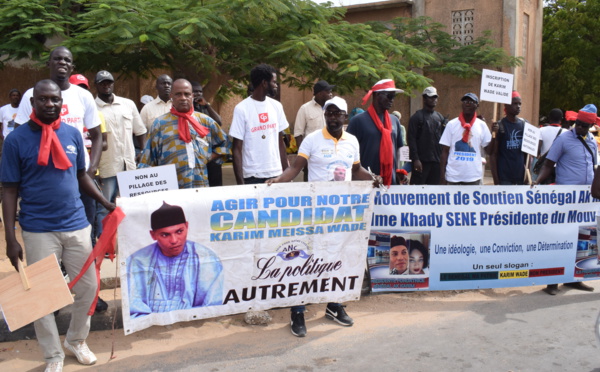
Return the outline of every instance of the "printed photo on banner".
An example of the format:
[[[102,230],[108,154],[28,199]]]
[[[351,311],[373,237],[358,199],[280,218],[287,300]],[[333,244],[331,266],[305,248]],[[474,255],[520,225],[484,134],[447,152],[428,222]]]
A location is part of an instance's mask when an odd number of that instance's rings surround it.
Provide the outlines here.
[[[122,312],[125,335],[153,326],[273,308],[325,302],[345,302],[359,299],[367,251],[368,225],[372,214],[371,181],[358,182],[325,182],[306,184],[288,184],[228,186],[226,192],[221,188],[171,190],[140,195],[133,198],[119,198],[118,203],[125,215],[118,232],[119,262],[122,293]]]
[[[598,252],[597,231],[597,225],[591,226],[580,226],[578,235],[576,259],[575,270],[575,278],[593,278],[600,277],[600,256]]]
[[[371,231],[370,235],[368,253],[368,261],[371,279],[371,284],[374,291],[384,291],[425,289],[429,288],[429,258],[430,232],[392,231],[394,232]]]

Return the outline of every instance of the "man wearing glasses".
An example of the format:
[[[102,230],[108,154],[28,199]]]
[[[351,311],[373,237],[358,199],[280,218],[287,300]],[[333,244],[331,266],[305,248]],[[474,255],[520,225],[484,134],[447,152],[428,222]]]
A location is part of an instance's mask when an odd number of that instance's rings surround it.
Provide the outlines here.
[[[481,150],[490,151],[491,133],[485,122],[477,118],[478,98],[474,93],[467,93],[461,98],[462,104],[462,111],[458,118],[453,119],[447,124],[440,141],[442,152],[440,160],[440,184],[461,185],[479,185],[483,177],[482,160]]]
[[[570,121],[576,121],[573,129],[566,131],[556,138],[549,151],[539,176],[533,185],[542,184],[550,175],[552,168],[556,167],[556,185],[591,185],[594,177],[594,167],[597,163],[597,145],[593,137],[588,130],[598,122],[596,105],[588,104],[577,113],[570,111],[566,111],[565,118]],[[564,283],[564,285],[571,288],[586,291],[593,291],[594,288],[581,282]],[[543,290],[550,295],[555,295],[559,292],[558,284],[550,284]]]
[[[355,116],[350,121],[347,132],[357,137],[360,147],[361,166],[369,168],[372,172],[382,177],[385,185],[397,184],[396,176],[397,162],[397,149],[403,146],[401,135],[400,123],[396,116],[387,113],[392,106],[396,94],[404,91],[396,88],[393,79],[384,79],[376,83],[363,98],[362,102],[364,106],[372,94],[372,104],[365,112]]]

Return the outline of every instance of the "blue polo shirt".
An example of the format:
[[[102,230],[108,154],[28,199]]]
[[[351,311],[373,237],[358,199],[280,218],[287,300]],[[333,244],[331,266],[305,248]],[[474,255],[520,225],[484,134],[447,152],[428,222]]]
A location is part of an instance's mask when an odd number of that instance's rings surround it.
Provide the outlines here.
[[[0,177],[1,182],[7,186],[18,185],[18,191],[21,198],[19,218],[19,223],[24,231],[33,232],[49,232],[72,231],[83,229],[89,225],[80,197],[77,176],[77,170],[85,170],[85,150],[81,133],[75,128],[63,123],[55,132],[68,158],[73,166],[65,170],[55,168],[51,155],[47,166],[38,166],[37,161],[42,131],[36,125],[32,126],[30,122],[16,128],[5,140],[4,144]]]
[[[594,159],[583,143],[578,138],[574,128],[563,133],[555,140],[550,149],[546,159],[556,162],[556,184],[563,185],[591,185],[594,175],[593,165],[596,164],[597,155],[598,151],[596,142],[590,132],[586,135],[585,140],[594,155]]]

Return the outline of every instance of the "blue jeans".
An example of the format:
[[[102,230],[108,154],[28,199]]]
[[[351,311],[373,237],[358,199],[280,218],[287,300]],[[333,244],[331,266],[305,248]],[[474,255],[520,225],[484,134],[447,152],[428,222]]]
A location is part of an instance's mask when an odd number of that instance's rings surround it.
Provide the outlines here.
[[[117,178],[115,175],[114,177],[102,178],[102,193],[107,200],[114,203],[119,192],[118,187]],[[98,203],[97,205],[96,220],[96,237],[100,236],[102,232],[102,220],[107,216],[108,212],[102,205]]]

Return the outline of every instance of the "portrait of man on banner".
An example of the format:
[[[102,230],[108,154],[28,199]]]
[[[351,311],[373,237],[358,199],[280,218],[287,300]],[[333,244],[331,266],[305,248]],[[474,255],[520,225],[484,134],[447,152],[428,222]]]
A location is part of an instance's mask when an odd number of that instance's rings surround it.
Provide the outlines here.
[[[142,317],[151,313],[160,313],[222,304],[223,294],[223,267],[221,261],[214,251],[199,243],[187,240],[188,230],[188,222],[181,207],[163,202],[162,206],[151,214],[151,226],[150,235],[155,242],[132,253],[127,259],[127,267],[130,314],[132,318]]]

